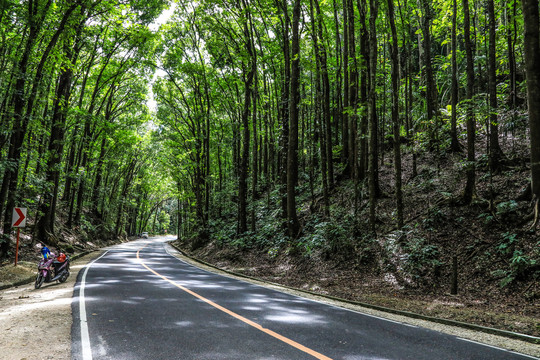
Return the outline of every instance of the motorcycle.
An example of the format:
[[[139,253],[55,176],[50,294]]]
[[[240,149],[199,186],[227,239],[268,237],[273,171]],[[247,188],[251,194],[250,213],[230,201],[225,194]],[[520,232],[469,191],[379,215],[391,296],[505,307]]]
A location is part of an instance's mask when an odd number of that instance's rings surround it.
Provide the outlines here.
[[[39,289],[44,282],[47,283],[57,281],[61,283],[65,282],[68,278],[70,274],[69,272],[70,262],[70,258],[61,252],[58,256],[54,256],[54,253],[41,259],[38,265],[38,272],[37,277],[35,283],[35,289]]]

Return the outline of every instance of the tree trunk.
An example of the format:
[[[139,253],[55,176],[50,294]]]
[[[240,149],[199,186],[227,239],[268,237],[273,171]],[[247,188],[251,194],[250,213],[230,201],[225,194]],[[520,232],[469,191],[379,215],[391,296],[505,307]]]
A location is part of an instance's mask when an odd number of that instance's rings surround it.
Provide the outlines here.
[[[369,74],[368,114],[369,120],[369,127],[368,131],[369,141],[369,177],[368,181],[369,185],[369,224],[371,232],[375,234],[376,208],[376,204],[378,193],[378,171],[377,150],[378,146],[377,139],[377,124],[376,103],[377,47],[376,20],[378,15],[378,0],[370,0],[370,13],[369,26],[370,30],[369,41],[370,55],[369,59],[370,63]]]
[[[492,173],[499,169],[502,158],[502,151],[499,144],[498,117],[497,90],[496,71],[497,73],[496,62],[496,23],[494,5],[494,0],[487,0],[487,7],[489,18],[489,64],[488,69],[489,73],[488,77],[489,107],[489,126],[490,130],[489,147],[489,156],[490,168]]]
[[[368,76],[369,60],[369,50],[368,46],[369,42],[369,33],[366,24],[366,0],[358,0],[357,6],[359,10],[361,27],[360,32],[360,52],[363,59],[360,65],[360,102],[363,107],[367,109],[368,103],[367,95],[369,88]],[[368,117],[365,111],[363,111],[360,120],[360,134],[358,154],[358,177],[360,181],[363,181],[366,177],[368,166],[368,141],[367,137],[368,129]]]
[[[348,141],[349,145],[349,151],[348,164],[357,189],[358,187],[358,163],[357,132],[357,122],[358,92],[358,67],[356,53],[355,22],[353,0],[347,0],[347,10],[349,14],[348,30],[349,44],[348,48],[349,52],[348,56],[350,60],[349,63],[349,118],[349,137]]]
[[[287,1],[283,0],[281,3],[284,20],[282,37],[283,43],[284,68],[283,73],[282,92],[280,108],[281,124],[279,158],[279,170],[280,186],[281,200],[282,218],[287,220],[287,165],[289,133],[289,105],[290,87],[291,65],[289,34],[290,19],[288,12]]]
[[[348,166],[354,182],[355,193],[354,198],[354,210],[356,214],[359,207],[360,197],[358,159],[358,145],[357,141],[358,131],[358,117],[357,113],[358,107],[358,65],[356,53],[355,25],[355,15],[354,11],[353,0],[347,0],[347,6],[346,10],[349,14],[348,30],[349,46],[348,45],[349,52],[348,56],[350,60],[349,63],[349,112],[349,140],[348,138],[349,147]]]
[[[535,201],[535,220],[533,227],[537,226],[540,200],[540,37],[539,4],[538,0],[522,0],[522,4],[524,17],[524,47],[525,65],[527,81],[527,92],[530,134],[531,152],[531,183],[533,200]]]
[[[338,11],[339,11],[336,1],[337,0],[333,0],[333,8],[335,28],[335,52],[336,62],[335,71],[336,87],[334,91],[334,107],[333,114],[334,112],[335,139],[335,143],[339,145],[339,127],[342,121],[343,114],[342,99],[342,71],[341,73],[342,65],[342,57],[341,40]],[[332,182],[330,185],[333,183],[333,175],[330,178]]]
[[[246,74],[244,83],[245,89],[244,107],[242,115],[243,139],[240,171],[239,184],[239,233],[241,234],[247,232],[247,191],[248,189],[247,182],[249,167],[249,154],[250,138],[249,119],[250,115],[251,99],[253,92],[252,86],[256,70],[256,59],[255,50],[253,47],[253,40],[252,31],[248,23],[248,19],[244,21],[244,27],[245,45],[250,58],[250,67],[248,73]]]
[[[100,193],[101,182],[103,173],[103,168],[105,157],[106,149],[107,137],[108,136],[104,135],[101,142],[100,151],[96,168],[96,174],[92,193],[91,200],[92,211],[95,216],[101,217],[98,208]]]
[[[258,176],[259,171],[258,162],[258,144],[257,121],[257,107],[258,95],[257,72],[255,71],[254,77],[254,81],[252,99],[253,106],[252,117],[253,139],[252,162],[252,195],[251,218],[251,231],[255,233],[256,227],[255,204],[257,198]]]
[[[470,25],[469,4],[469,0],[463,0],[464,20],[464,34],[466,57],[467,61],[466,68],[467,77],[466,96],[468,101],[466,105],[467,139],[467,158],[466,173],[467,179],[463,197],[463,201],[467,204],[471,202],[474,195],[475,189],[475,133],[476,129],[475,118],[471,102],[474,95],[474,64],[471,39],[470,34]]]
[[[438,133],[439,129],[437,128],[438,124],[432,124],[432,120],[436,115],[437,102],[436,87],[433,72],[431,50],[431,28],[432,12],[430,0],[421,0],[422,8],[424,12],[424,17],[422,20],[422,32],[424,40],[423,43],[424,47],[423,48],[426,84],[426,96],[427,118],[430,135],[430,147],[438,149],[439,144]]]
[[[392,36],[391,56],[392,62],[392,117],[394,145],[395,187],[396,207],[397,217],[397,225],[400,230],[404,224],[403,207],[402,182],[401,155],[400,123],[399,116],[399,77],[400,73],[399,68],[399,56],[397,30],[395,25],[394,4],[394,0],[388,0],[388,20],[390,25]]]
[[[317,95],[316,108],[317,113],[315,118],[319,120],[317,123],[320,135],[320,145],[322,179],[324,206],[324,213],[327,218],[330,215],[329,210],[330,206],[329,197],[329,173],[328,168],[331,167],[331,158],[329,159],[327,150],[328,150],[327,142],[331,141],[330,104],[329,83],[326,59],[326,51],[324,45],[319,42],[319,38],[322,39],[322,26],[320,16],[320,8],[318,0],[311,0],[310,5],[312,24],[312,35],[315,49],[317,68]],[[313,2],[317,11],[317,16],[315,17],[313,11]],[[319,116],[321,112],[322,107],[322,118]],[[321,88],[320,83],[322,83],[322,90]]]
[[[299,115],[300,93],[299,89],[300,77],[300,40],[299,27],[301,7],[301,0],[295,0],[293,12],[292,31],[291,56],[292,57],[291,68],[290,103],[289,111],[290,115],[289,140],[287,163],[287,215],[288,231],[290,239],[294,239],[298,236],[299,230],[299,223],[296,211],[296,196],[295,191],[298,180],[298,133]]]
[[[326,151],[327,177],[328,185],[332,186],[334,173],[333,166],[332,133],[330,99],[331,92],[327,61],[327,51],[324,42],[319,42],[320,55],[323,98],[322,99],[323,123],[325,142],[326,148],[320,151]],[[317,20],[318,38],[322,40],[323,38],[323,23],[321,17],[321,12],[318,0],[315,0],[315,8],[317,16]]]
[[[344,84],[343,93],[342,129],[342,148],[341,161],[345,166],[342,174],[347,177],[349,177],[351,173],[351,169],[349,165],[349,158],[351,150],[349,147],[349,119],[350,115],[349,110],[350,105],[349,64],[350,60],[349,55],[349,47],[354,45],[349,44],[350,39],[349,34],[350,29],[349,22],[354,20],[349,20],[348,4],[349,0],[342,0],[343,16],[343,86]]]
[[[457,114],[458,94],[459,86],[457,76],[457,10],[458,12],[457,4],[457,0],[453,0],[452,34],[451,36],[452,48],[452,57],[451,61],[452,65],[451,103],[451,132],[450,134],[451,138],[450,151],[457,152],[461,151],[459,141],[457,135]]]
[[[53,113],[50,141],[48,150],[50,155],[47,165],[47,173],[46,178],[48,183],[53,185],[52,192],[46,192],[40,211],[43,215],[38,223],[38,237],[42,240],[46,240],[49,234],[54,234],[54,225],[59,186],[60,174],[59,168],[61,164],[64,144],[65,123],[66,121],[68,104],[71,90],[72,66],[67,65],[61,73],[57,88]]]
[[[81,146],[80,144],[81,153],[79,156],[79,168],[83,169],[87,169],[88,155],[89,150],[90,146],[91,130],[90,121],[93,121],[89,116],[86,120],[85,125],[83,136],[81,140]],[[79,186],[76,192],[76,197],[75,206],[75,213],[73,221],[75,225],[79,225],[81,218],[83,204],[85,188],[86,176],[79,176]]]
[[[512,111],[513,120],[515,121],[515,110],[517,105],[516,68],[515,45],[516,27],[516,0],[509,0],[513,1],[510,15],[507,14],[506,18],[507,38],[508,56],[509,70],[510,84],[509,88],[510,92],[509,94],[510,100],[510,108]],[[507,8],[505,5],[505,9]]]

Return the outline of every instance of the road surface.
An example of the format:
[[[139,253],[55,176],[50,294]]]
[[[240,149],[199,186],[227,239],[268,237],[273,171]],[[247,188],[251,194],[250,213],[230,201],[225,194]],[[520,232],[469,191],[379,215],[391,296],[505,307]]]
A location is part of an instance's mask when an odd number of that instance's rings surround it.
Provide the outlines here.
[[[84,360],[94,359],[137,360],[177,359],[218,360],[224,359],[247,360],[285,359],[289,360],[318,359],[423,360],[472,360],[522,360],[535,358],[480,344],[437,332],[343,309],[208,272],[188,264],[169,254],[164,240],[148,239],[129,243],[109,248],[107,252],[80,272],[73,300],[72,358]]]

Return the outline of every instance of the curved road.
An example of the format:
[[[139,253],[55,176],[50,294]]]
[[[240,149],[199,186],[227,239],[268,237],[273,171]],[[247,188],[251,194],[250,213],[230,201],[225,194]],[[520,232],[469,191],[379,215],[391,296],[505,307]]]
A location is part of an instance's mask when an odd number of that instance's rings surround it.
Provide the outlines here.
[[[353,360],[358,359],[383,360],[397,359],[456,360],[523,360],[531,357],[467,341],[456,337],[347,310],[283,293],[205,271],[184,262],[169,254],[164,240],[151,239],[133,242],[109,248],[107,252],[80,272],[73,300],[72,358],[78,360],[101,359],[152,360],[163,359],[202,360],[331,359]]]

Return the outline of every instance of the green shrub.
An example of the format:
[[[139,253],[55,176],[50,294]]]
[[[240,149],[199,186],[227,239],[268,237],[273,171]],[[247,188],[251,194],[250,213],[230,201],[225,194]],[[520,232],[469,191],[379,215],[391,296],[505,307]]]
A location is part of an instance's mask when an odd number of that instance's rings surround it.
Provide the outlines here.
[[[407,254],[403,269],[407,273],[412,277],[415,282],[422,282],[425,277],[429,277],[436,274],[442,263],[440,260],[440,253],[438,248],[436,245],[427,243],[425,239],[419,238],[411,238],[404,247]]]
[[[497,252],[508,259],[509,265],[507,269],[499,269],[492,272],[491,275],[495,277],[501,277],[500,286],[504,287],[512,283],[517,279],[524,279],[531,275],[535,279],[540,278],[540,242],[537,243],[532,252],[527,254],[521,249],[516,249],[517,241],[517,234],[507,232],[503,234],[502,240],[496,248]]]

